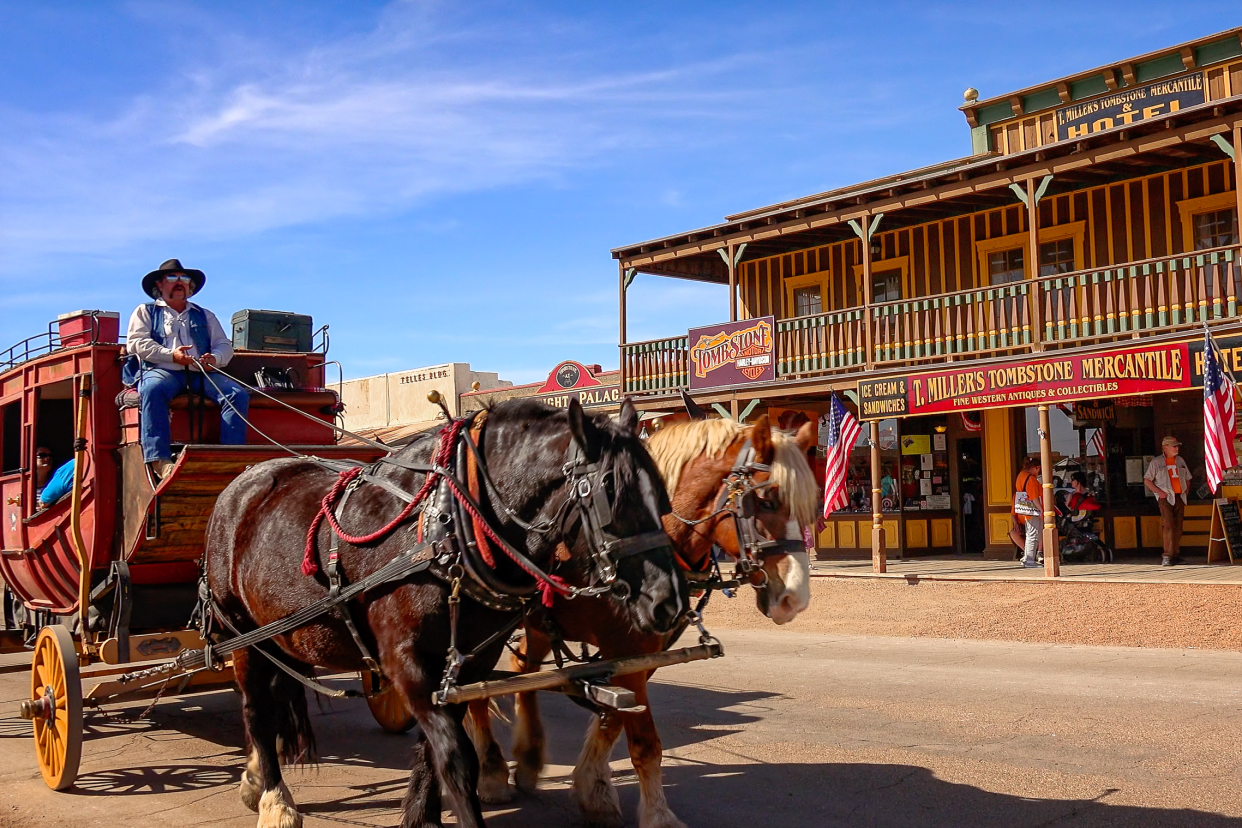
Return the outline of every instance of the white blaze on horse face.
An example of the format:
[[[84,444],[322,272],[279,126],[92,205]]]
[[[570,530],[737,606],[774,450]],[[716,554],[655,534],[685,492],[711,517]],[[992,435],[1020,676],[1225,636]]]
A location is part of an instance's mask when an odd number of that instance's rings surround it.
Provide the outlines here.
[[[809,580],[810,576],[809,555],[806,551],[783,555],[777,562],[777,570],[785,589],[769,603],[769,617],[778,625],[790,622],[809,605],[810,597]],[[801,528],[796,521],[790,520],[786,527],[786,540],[802,539]]]

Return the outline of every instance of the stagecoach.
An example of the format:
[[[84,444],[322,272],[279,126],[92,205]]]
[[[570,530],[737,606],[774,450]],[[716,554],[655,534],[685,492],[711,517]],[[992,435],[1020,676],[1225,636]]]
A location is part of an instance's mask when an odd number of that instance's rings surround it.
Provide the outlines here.
[[[327,386],[327,326],[317,331],[310,351],[238,349],[225,371],[251,390],[247,446],[219,445],[219,412],[212,400],[184,394],[171,404],[175,467],[158,480],[143,461],[139,440],[137,394],[122,384],[123,345],[116,314],[82,311],[62,316],[45,331],[0,353],[0,496],[3,502],[0,571],[4,584],[4,630],[0,632],[0,654],[11,654],[0,672],[27,668],[13,654],[31,651],[31,689],[20,713],[33,722],[37,761],[47,786],[62,791],[75,782],[81,754],[84,711],[112,702],[218,689],[234,681],[228,658],[213,659],[195,622],[205,529],[217,497],[234,478],[258,462],[282,456],[311,455],[342,466],[368,464],[387,452],[381,444],[338,443],[340,400]],[[722,654],[718,644],[704,641],[697,647],[455,687],[446,702],[462,702],[518,691],[565,688],[604,706],[625,709],[627,696],[609,683],[613,676]],[[376,673],[363,673],[364,696],[376,721],[389,732],[402,732],[412,725],[411,713]],[[71,493],[45,508],[39,505],[34,456],[37,447],[49,448],[58,463],[74,460]]]

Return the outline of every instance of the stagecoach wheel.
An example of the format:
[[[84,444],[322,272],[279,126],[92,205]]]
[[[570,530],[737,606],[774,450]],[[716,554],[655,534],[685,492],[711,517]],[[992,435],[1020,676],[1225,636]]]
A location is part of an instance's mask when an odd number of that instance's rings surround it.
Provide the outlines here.
[[[33,720],[36,754],[42,775],[49,788],[60,791],[69,788],[76,778],[80,762],[83,734],[82,697],[78,658],[72,637],[63,624],[43,627],[37,638],[32,659],[30,699],[22,704],[22,716]]]
[[[371,671],[363,671],[362,676],[367,704],[376,722],[387,732],[395,734],[405,733],[414,725],[415,719],[404,701],[394,687],[379,674]]]

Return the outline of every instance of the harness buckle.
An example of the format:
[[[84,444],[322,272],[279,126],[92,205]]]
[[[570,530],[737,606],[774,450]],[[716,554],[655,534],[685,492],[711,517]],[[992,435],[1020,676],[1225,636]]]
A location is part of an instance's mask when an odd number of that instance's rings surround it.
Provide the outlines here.
[[[578,498],[585,500],[590,496],[592,487],[589,479],[585,477],[578,479],[576,486],[576,494]]]

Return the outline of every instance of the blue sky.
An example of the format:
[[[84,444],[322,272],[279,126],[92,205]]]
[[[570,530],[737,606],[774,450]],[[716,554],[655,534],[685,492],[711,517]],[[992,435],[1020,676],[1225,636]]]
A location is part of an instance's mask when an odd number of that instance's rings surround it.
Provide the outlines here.
[[[352,2],[0,3],[0,348],[39,331],[60,312],[86,307],[129,312],[140,300],[139,277],[170,256],[206,271],[209,282],[199,299],[225,320],[239,307],[297,311],[332,326],[332,351],[350,377],[459,360],[520,383],[541,378],[563,358],[616,367],[617,271],[609,248],[719,222],[730,213],[968,154],[970,133],[957,107],[968,85],[990,96],[1239,25],[1236,3],[833,3],[570,3]],[[727,295],[719,288],[641,275],[630,290],[630,339],[654,338],[727,318]]]

